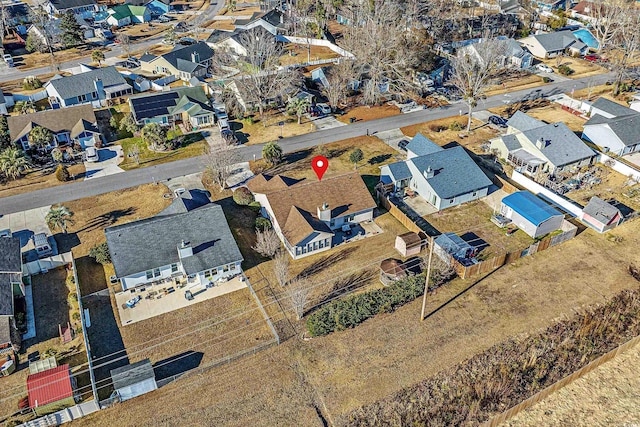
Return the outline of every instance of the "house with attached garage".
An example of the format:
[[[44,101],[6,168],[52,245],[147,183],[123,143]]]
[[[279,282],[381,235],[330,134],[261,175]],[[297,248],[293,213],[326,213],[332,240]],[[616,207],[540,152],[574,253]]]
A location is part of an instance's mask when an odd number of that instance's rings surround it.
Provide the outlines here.
[[[44,87],[48,94],[50,103],[54,109],[57,108],[89,103],[97,108],[105,106],[118,98],[133,94],[133,89],[115,67],[111,66],[110,67],[100,68],[65,77],[57,75],[44,85]]]
[[[561,228],[565,216],[559,211],[528,191],[518,191],[503,198],[501,204],[501,215],[509,219],[518,227],[533,238],[538,238]]]
[[[482,171],[465,150],[460,146],[444,149],[422,135],[418,133],[407,146],[407,160],[386,165],[381,167],[380,182],[386,193],[410,193],[414,196],[419,196],[436,209],[440,210],[456,206],[469,201],[480,199],[488,194],[488,189],[492,182]]]
[[[564,53],[568,52],[573,55],[583,55],[587,53],[589,48],[586,44],[582,42],[569,30],[550,33],[545,33],[532,35],[517,41],[525,47],[536,57],[542,59],[552,58]]]
[[[622,156],[640,151],[640,112],[631,109],[604,98],[599,98],[590,106],[590,119],[584,124],[582,138],[591,142],[602,148],[603,151],[613,153],[619,156]]]
[[[47,12],[52,16],[58,16],[72,10],[74,14],[80,16],[85,19],[92,19],[95,14],[106,9],[105,5],[98,5],[95,0],[49,0],[44,7]]]
[[[174,89],[166,92],[154,93],[130,97],[129,102],[132,115],[138,124],[142,126],[149,123],[156,123],[173,126],[177,123],[182,123],[190,129],[196,129],[213,125],[215,121],[215,112],[202,88],[198,87],[187,87]]]
[[[236,19],[234,23],[236,29],[241,30],[249,30],[257,27],[261,27],[265,30],[274,35],[282,34],[286,34],[287,30],[286,21],[286,17],[284,13],[276,9],[274,9],[266,13],[257,13],[246,19]]]
[[[151,19],[151,14],[148,8],[144,6],[138,6],[127,4],[120,4],[112,7],[107,10],[108,15],[106,21],[110,26],[120,27],[133,24],[149,22]]]
[[[145,54],[140,58],[141,70],[155,74],[173,75],[187,82],[194,77],[204,77],[212,62],[213,50],[203,41],[191,45],[187,46],[178,46],[170,52],[160,56]]]
[[[50,149],[61,146],[79,144],[83,149],[90,146],[94,146],[99,142],[105,142],[98,128],[94,111],[91,105],[86,104],[62,109],[48,110],[8,117],[7,120],[11,141],[20,145],[26,150],[32,147],[29,135],[32,130],[37,127],[42,127],[49,130],[54,136],[45,149]]]
[[[14,297],[25,297],[25,289],[22,280],[22,259],[20,239],[16,237],[7,236],[5,237],[0,237],[0,358],[4,359],[8,356],[12,355],[15,348],[19,347],[21,342],[19,330],[17,330],[14,318]]]
[[[347,174],[324,178],[320,181],[298,181],[282,176],[270,176],[262,174],[248,181],[247,186],[254,195],[256,200],[261,203],[264,215],[271,221],[274,229],[293,259],[297,259],[327,250],[342,242],[339,235],[344,230],[349,230],[353,226],[373,220],[373,212],[376,204],[360,175],[356,173]]]
[[[231,233],[221,206],[211,203],[204,191],[196,190],[189,190],[176,197],[170,206],[153,217],[111,227],[105,229],[106,240],[112,260],[116,277],[120,280],[123,290],[164,282],[188,283],[194,286],[204,285],[242,272],[241,265],[243,258]]]
[[[507,122],[507,134],[491,140],[490,148],[500,157],[516,167],[520,167],[522,172],[533,176],[539,173],[548,173],[552,175],[556,173],[582,167],[591,164],[595,157],[595,153],[562,122],[547,124],[518,111]]]

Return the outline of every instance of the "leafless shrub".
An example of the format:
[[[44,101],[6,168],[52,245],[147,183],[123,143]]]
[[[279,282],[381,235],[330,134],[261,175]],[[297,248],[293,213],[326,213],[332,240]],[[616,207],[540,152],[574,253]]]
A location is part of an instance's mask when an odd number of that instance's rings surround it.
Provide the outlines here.
[[[253,249],[264,257],[273,258],[277,253],[280,249],[280,240],[277,234],[273,228],[271,228],[264,230],[256,229],[256,244],[251,248]]]
[[[291,280],[288,286],[287,295],[291,304],[292,308],[296,314],[297,320],[301,320],[304,315],[306,306],[309,300],[310,292],[310,285],[307,280],[298,278]]]
[[[289,271],[289,256],[286,250],[281,249],[275,254],[273,266],[276,279],[281,286],[285,286],[287,284]]]

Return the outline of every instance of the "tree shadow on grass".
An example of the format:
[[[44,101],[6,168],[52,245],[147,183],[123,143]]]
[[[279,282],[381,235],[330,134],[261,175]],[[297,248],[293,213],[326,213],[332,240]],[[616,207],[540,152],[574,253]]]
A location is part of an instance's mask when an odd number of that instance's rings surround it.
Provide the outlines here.
[[[339,262],[345,259],[352,253],[358,249],[355,247],[349,247],[351,248],[346,248],[330,255],[324,257],[309,266],[300,272],[297,277],[300,278],[308,277],[318,273],[323,270],[331,266],[337,262]]]
[[[368,269],[342,277],[333,283],[329,292],[323,295],[309,305],[311,308],[307,310],[304,314],[306,316],[321,308],[325,304],[340,297],[341,296],[352,292],[368,284],[369,280],[376,276],[376,271],[372,269]]]
[[[78,237],[77,233],[58,233],[53,236],[57,244],[58,249],[58,253],[65,253],[71,251],[75,247],[80,245],[80,241]]]
[[[120,209],[114,210],[104,214],[98,216],[88,221],[86,225],[82,228],[77,231],[90,231],[99,228],[103,228],[113,224],[121,218],[134,214],[138,209],[134,207],[129,207],[125,209]]]
[[[393,156],[390,154],[382,154],[384,155],[379,155],[375,156],[368,160],[368,164],[373,165],[381,163],[391,158]]]

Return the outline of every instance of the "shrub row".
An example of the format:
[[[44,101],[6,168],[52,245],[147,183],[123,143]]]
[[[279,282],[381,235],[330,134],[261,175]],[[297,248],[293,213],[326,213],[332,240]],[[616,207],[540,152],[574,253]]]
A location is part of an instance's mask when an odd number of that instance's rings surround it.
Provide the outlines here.
[[[521,339],[511,339],[496,345],[466,361],[371,405],[365,406],[347,415],[338,425],[357,426],[378,426],[477,425],[517,404],[640,334],[640,290],[626,290],[617,295],[604,305],[595,307],[551,326],[541,333]]]
[[[421,274],[406,278],[384,288],[350,296],[344,299],[331,302],[322,307],[307,318],[307,327],[311,336],[319,336],[326,335],[332,332],[354,327],[379,313],[390,312],[423,294],[425,275]]]

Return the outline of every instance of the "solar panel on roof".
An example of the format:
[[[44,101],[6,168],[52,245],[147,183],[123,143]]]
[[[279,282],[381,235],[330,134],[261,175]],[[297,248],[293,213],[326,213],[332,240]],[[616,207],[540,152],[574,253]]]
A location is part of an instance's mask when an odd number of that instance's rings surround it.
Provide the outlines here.
[[[180,94],[174,92],[164,93],[152,96],[148,96],[137,98],[131,98],[131,101],[137,120],[155,117],[155,116],[168,114],[167,108],[174,106]]]

